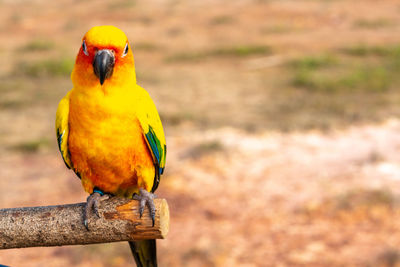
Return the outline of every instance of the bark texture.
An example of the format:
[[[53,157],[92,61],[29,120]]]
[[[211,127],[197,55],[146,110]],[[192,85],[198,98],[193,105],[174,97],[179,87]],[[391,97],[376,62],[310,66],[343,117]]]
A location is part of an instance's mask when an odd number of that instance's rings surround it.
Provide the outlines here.
[[[166,199],[153,199],[156,207],[155,225],[152,228],[152,222],[147,207],[144,212],[142,218],[139,218],[138,201],[134,200],[112,197],[112,198],[102,201],[98,210],[100,218],[93,213],[90,217],[89,222],[89,232],[85,227],[83,223],[83,212],[86,203],[73,204],[54,206],[32,207],[5,209],[0,210],[0,249],[46,246],[76,245],[149,239],[162,239],[166,237],[169,229],[169,211]]]

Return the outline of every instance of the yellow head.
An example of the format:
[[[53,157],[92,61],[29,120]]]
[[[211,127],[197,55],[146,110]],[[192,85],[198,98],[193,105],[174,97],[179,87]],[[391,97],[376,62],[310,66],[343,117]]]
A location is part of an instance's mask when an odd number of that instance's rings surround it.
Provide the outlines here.
[[[72,72],[71,77],[74,86],[93,87],[99,87],[136,81],[135,74],[133,54],[126,36],[121,30],[113,26],[98,26],[90,29],[85,35],[82,40],[82,44],[77,56],[74,68]]]

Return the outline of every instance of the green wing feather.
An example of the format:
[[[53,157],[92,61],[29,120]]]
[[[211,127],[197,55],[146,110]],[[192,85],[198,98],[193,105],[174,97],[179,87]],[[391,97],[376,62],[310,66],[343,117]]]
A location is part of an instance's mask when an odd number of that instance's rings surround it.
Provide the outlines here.
[[[144,107],[139,115],[139,120],[143,130],[144,139],[146,140],[149,149],[153,158],[154,166],[156,167],[156,171],[153,186],[151,192],[154,192],[157,188],[160,181],[160,177],[164,171],[166,160],[166,142],[163,127],[159,115],[155,106],[153,102],[148,94],[144,89],[140,88],[143,94],[140,100],[143,104],[143,108]]]
[[[65,163],[67,167],[71,169],[72,167],[70,156],[68,148],[68,143],[69,127],[68,123],[69,109],[69,92],[60,102],[57,110],[56,117],[56,131],[57,139],[59,150]]]

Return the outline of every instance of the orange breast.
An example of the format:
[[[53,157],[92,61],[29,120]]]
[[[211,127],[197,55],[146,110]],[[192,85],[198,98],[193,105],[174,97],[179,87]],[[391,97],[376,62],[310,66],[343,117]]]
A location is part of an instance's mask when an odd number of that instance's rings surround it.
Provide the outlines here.
[[[72,163],[75,170],[80,173],[84,189],[89,193],[93,193],[93,188],[97,187],[105,192],[127,197],[138,191],[140,187],[150,191],[153,184],[155,172],[152,157],[143,136],[140,124],[132,110],[125,110],[116,112],[98,103],[94,104],[87,103],[78,99],[71,99],[70,106],[69,123],[70,131],[68,143]]]

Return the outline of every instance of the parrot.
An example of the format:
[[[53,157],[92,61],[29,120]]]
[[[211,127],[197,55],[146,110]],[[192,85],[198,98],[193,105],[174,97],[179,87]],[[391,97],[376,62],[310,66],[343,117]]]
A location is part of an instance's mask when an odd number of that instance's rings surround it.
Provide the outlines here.
[[[81,181],[84,190],[89,194],[84,210],[84,225],[89,230],[88,223],[90,216],[99,215],[97,211],[100,202],[112,196],[124,197],[139,200],[139,210],[141,218],[145,207],[149,209],[153,224],[155,219],[154,193],[160,182],[160,176],[164,173],[166,158],[166,142],[163,128],[159,114],[153,101],[147,91],[137,84],[132,48],[125,33],[117,27],[109,25],[92,27],[84,36],[71,74],[73,88],[60,100],[56,114],[56,133],[59,150],[66,166],[73,171]],[[155,239],[128,242],[136,263],[138,267],[157,266],[156,247]]]

